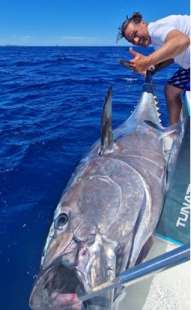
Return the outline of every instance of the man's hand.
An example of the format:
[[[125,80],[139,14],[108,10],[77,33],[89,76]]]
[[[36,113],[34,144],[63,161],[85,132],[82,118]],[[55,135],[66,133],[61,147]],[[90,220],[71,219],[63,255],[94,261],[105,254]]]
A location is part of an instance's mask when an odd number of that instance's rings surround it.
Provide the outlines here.
[[[129,66],[130,64],[131,69],[140,73],[145,74],[146,72],[150,67],[149,60],[147,56],[142,55],[142,54],[137,52],[132,49],[129,49],[129,51],[134,58],[133,59],[129,61]]]

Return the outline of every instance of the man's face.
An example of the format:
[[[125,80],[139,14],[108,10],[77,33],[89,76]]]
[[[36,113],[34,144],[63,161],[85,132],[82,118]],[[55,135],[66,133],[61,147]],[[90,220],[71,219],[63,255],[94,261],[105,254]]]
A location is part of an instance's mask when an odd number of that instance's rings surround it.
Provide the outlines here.
[[[148,31],[147,24],[142,21],[140,23],[136,24],[134,22],[130,22],[126,28],[124,32],[125,38],[131,43],[145,47],[147,47],[151,42],[151,40]]]

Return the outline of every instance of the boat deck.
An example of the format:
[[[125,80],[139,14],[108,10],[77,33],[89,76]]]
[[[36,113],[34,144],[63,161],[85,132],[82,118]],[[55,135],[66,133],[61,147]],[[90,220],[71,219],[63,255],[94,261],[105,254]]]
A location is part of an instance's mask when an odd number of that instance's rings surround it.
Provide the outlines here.
[[[133,284],[130,286],[124,289],[124,293],[118,302],[115,308],[117,310],[190,310],[191,308],[190,291],[191,287],[190,266],[190,262],[187,262],[180,265],[154,275],[149,277],[138,283]],[[157,237],[154,237],[154,242],[149,254],[146,259],[147,260],[174,249],[178,246],[172,243],[163,240]]]

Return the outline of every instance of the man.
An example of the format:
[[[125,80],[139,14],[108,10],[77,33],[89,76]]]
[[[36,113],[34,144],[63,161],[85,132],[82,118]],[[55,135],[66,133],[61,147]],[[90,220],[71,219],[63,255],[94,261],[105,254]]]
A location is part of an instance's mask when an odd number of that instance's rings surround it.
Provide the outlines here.
[[[132,50],[130,52],[134,58],[129,63],[131,68],[137,72],[142,73],[149,69],[152,66],[167,60],[172,59],[181,67],[175,74],[167,83],[165,90],[165,93],[168,105],[170,123],[172,124],[176,123],[179,119],[181,108],[181,93],[186,90],[190,90],[190,56],[189,52],[190,48],[190,40],[189,36],[190,32],[190,17],[186,15],[172,15],[148,24],[143,19],[141,14],[136,12],[132,16],[131,18],[127,18],[120,28],[120,37],[124,37],[129,42],[135,45],[146,47],[152,44],[155,50],[154,52],[147,56],[141,54]]]

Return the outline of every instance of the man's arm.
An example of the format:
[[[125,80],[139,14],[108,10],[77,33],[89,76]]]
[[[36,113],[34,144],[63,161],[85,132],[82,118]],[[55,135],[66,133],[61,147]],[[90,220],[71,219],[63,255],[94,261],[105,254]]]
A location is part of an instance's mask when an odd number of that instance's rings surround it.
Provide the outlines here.
[[[189,45],[190,43],[190,38],[181,32],[177,30],[174,30],[170,31],[166,38],[164,45],[160,48],[149,55],[145,56],[141,54],[134,51],[130,51],[134,57],[130,62],[130,65],[133,70],[140,72],[144,72],[149,69],[150,66],[155,65],[168,59],[173,58],[184,51]]]
[[[164,45],[159,49],[148,56],[148,63],[149,61],[151,65],[154,65],[166,60],[170,58],[174,58],[175,57],[181,53],[188,47],[190,43],[190,39],[188,36],[177,30],[174,30],[170,31],[166,38]]]

